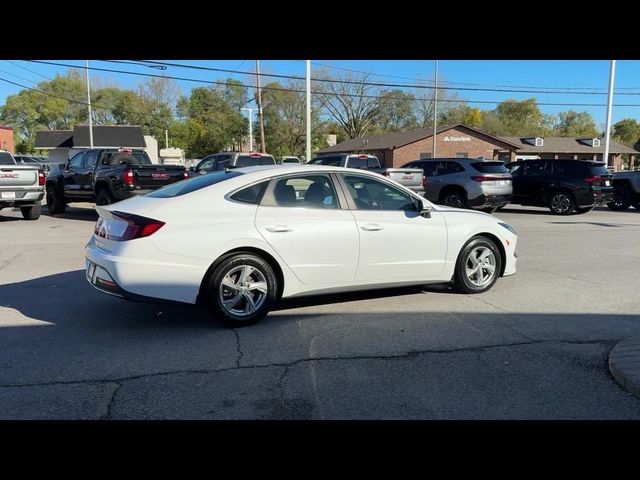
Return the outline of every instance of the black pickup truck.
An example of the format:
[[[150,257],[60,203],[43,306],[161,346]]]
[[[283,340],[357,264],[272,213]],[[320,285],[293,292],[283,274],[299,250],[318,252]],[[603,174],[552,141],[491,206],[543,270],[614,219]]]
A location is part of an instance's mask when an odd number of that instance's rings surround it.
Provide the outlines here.
[[[46,178],[46,203],[51,214],[64,213],[67,203],[78,202],[94,202],[99,205],[107,205],[137,195],[141,195],[188,177],[184,166],[153,164],[144,150],[114,149],[90,149],[78,153],[65,164],[60,164],[58,169],[52,170]]]

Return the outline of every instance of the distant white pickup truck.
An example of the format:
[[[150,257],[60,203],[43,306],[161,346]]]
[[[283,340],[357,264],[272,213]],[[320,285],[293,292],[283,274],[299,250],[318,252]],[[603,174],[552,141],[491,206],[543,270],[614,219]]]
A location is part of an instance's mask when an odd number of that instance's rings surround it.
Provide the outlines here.
[[[41,201],[44,195],[45,174],[42,168],[37,165],[27,165],[17,164],[13,156],[8,151],[0,151],[0,209],[10,207],[19,207],[24,219],[29,220],[35,220],[39,218],[41,214]]]
[[[315,158],[308,162],[308,164],[332,166],[337,166],[351,168],[363,169],[376,172],[400,184],[421,195],[424,193],[426,180],[423,174],[423,170],[418,168],[381,168],[379,160],[375,155],[361,154],[325,154]]]

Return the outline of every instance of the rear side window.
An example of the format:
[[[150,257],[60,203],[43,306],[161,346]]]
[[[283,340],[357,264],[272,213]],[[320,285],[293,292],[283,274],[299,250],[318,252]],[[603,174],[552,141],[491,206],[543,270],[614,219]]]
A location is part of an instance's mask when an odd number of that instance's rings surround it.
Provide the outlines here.
[[[568,160],[570,161],[559,161],[553,164],[554,174],[558,175],[575,176],[587,176],[591,175],[590,165],[582,162],[574,161]],[[606,168],[604,172],[606,175]]]
[[[231,199],[239,202],[253,204],[259,204],[269,182],[268,180],[263,182],[244,188],[230,196]]]
[[[147,194],[144,196],[155,198],[169,198],[184,195],[226,180],[242,175],[242,173],[235,171],[222,171],[218,172],[214,172],[210,174],[196,177],[171,184]]]
[[[0,165],[15,165],[14,159],[12,157],[9,153],[4,152],[0,152]]]
[[[465,171],[464,167],[457,162],[446,162],[445,172],[444,173],[448,174],[461,172]]]
[[[475,163],[471,163],[471,166],[476,170],[481,173],[493,174],[498,173],[509,173],[503,162],[477,162]]]

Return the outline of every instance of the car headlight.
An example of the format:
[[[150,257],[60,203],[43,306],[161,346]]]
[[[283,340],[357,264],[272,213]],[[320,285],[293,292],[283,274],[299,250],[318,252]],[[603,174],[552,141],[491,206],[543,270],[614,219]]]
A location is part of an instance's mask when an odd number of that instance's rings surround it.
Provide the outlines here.
[[[499,225],[508,230],[515,235],[517,235],[517,233],[514,227],[511,225],[507,223],[502,222],[498,222]]]

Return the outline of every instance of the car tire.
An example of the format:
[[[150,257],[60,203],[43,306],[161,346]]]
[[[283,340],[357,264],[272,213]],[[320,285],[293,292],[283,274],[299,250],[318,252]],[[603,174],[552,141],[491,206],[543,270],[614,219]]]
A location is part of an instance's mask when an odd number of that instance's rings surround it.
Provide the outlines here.
[[[632,202],[632,206],[637,210],[640,210],[640,201],[636,201]]]
[[[486,292],[494,285],[500,275],[502,264],[502,260],[500,252],[495,243],[489,238],[482,236],[477,236],[470,239],[464,246],[459,254],[456,262],[453,285],[458,292],[466,294],[474,294]]]
[[[594,208],[592,205],[591,207],[587,207],[583,208],[577,207],[575,209],[576,214],[582,214],[590,212]]]
[[[458,190],[451,189],[445,191],[441,196],[441,204],[449,206],[456,208],[468,208],[466,196],[462,191]]]
[[[205,292],[206,296],[205,302],[209,307],[216,318],[221,319],[228,327],[237,328],[255,324],[264,318],[278,298],[278,280],[271,266],[263,259],[257,255],[246,253],[240,253],[226,258],[217,265],[210,278]],[[244,283],[241,282],[242,276],[246,277]]]
[[[107,188],[102,188],[97,192],[96,197],[96,205],[102,206],[107,205],[114,203],[114,199]]]
[[[46,202],[48,210],[51,215],[55,215],[64,213],[66,209],[66,203],[63,197],[56,191],[55,186],[47,187]]]
[[[25,220],[37,220],[41,215],[41,205],[42,204],[38,203],[34,205],[29,207],[22,207],[20,208],[22,215]]]
[[[548,207],[553,214],[560,215],[567,215],[571,214],[575,210],[576,204],[573,194],[571,192],[564,190],[559,190],[553,193],[549,198]]]

